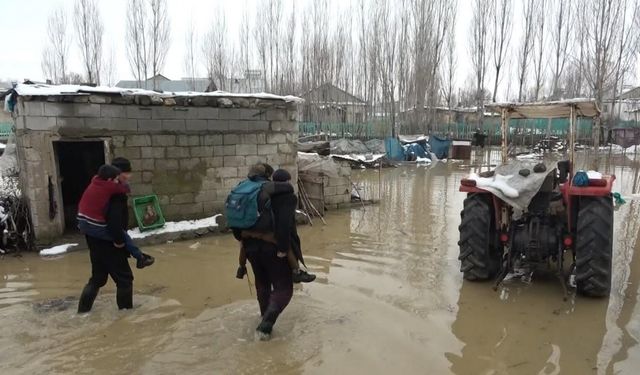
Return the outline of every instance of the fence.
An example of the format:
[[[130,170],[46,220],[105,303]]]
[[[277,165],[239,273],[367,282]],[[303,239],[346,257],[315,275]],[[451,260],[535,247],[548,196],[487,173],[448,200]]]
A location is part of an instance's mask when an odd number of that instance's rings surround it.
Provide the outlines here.
[[[0,140],[8,140],[9,136],[13,133],[13,124],[10,122],[0,122]]]
[[[301,137],[316,135],[324,135],[329,138],[378,139],[383,139],[391,135],[391,126],[381,123],[332,123],[310,122],[303,122],[299,124],[299,133]]]
[[[391,135],[391,125],[384,122],[362,123],[357,124],[347,123],[329,123],[303,122],[299,126],[300,136],[323,135],[331,139],[341,138],[362,139],[383,139]],[[569,119],[510,119],[509,124],[509,137],[511,142],[517,145],[532,145],[549,136],[556,136],[560,138],[568,138],[569,126]],[[473,135],[478,129],[478,125],[474,123],[457,122],[448,124],[438,124],[432,127],[431,133],[457,139],[471,139]],[[500,122],[497,117],[486,118],[480,131],[487,134],[487,145],[499,145],[501,138]],[[619,121],[612,125],[611,135],[607,131],[610,125],[604,124],[600,140],[615,142],[621,133],[620,128],[629,129],[640,129],[640,124],[634,121]],[[576,139],[578,143],[589,145],[593,139],[592,131],[594,124],[592,118],[578,118],[576,126]],[[397,126],[398,134],[419,134],[423,133],[422,127],[400,122]],[[640,130],[633,130],[634,138],[636,134],[640,134]],[[630,131],[623,133],[629,138]]]

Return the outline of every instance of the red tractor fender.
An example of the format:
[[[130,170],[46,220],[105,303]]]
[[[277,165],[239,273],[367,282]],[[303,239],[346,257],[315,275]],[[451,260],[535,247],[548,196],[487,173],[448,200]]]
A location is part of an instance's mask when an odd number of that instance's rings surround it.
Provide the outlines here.
[[[573,197],[588,196],[606,196],[611,194],[613,182],[615,181],[616,177],[615,175],[603,175],[601,179],[593,180],[589,179],[589,186],[576,186],[572,185],[572,177],[565,183],[560,185],[560,190],[563,196],[563,199],[567,209],[567,224],[570,232],[573,230],[572,225],[573,221],[572,214],[572,208],[574,200]]]

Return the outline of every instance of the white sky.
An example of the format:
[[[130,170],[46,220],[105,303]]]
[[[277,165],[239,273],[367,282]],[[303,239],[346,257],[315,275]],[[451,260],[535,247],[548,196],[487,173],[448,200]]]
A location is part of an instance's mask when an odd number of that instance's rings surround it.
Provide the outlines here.
[[[0,79],[25,79],[42,80],[43,76],[40,64],[43,47],[46,42],[46,20],[53,10],[62,5],[65,9],[69,18],[69,31],[73,32],[71,18],[74,0],[0,0],[0,34],[3,38],[3,50],[0,56]],[[225,12],[230,35],[235,36],[245,6],[250,6],[252,14],[258,0],[168,0],[169,12],[171,19],[171,47],[163,73],[172,80],[185,76],[183,66],[185,32],[192,16],[199,33],[204,33],[220,8]],[[100,0],[99,5],[105,28],[104,43],[105,50],[111,48],[115,49],[117,72],[116,76],[120,79],[133,79],[126,57],[125,42],[125,19],[127,0]],[[469,25],[471,18],[471,0],[459,0],[456,33],[458,64],[458,87],[464,86],[466,81],[472,78],[468,45]],[[515,0],[514,11],[515,17],[510,50],[516,50],[521,27],[518,17],[522,14],[521,0]],[[515,82],[515,71],[504,71],[500,92],[501,96],[512,93]],[[327,11],[332,14],[330,20],[349,12],[342,11],[350,2],[357,3],[357,0],[331,0],[331,7]],[[80,58],[74,35],[71,50],[70,70],[82,73]],[[493,88],[492,68],[490,63],[486,85],[489,90]],[[304,2],[314,0],[284,0],[285,4],[296,1],[298,10],[303,8]],[[204,75],[204,68],[201,67],[200,75]],[[300,28],[297,32],[304,32],[304,28]],[[285,14],[289,8],[285,5]]]

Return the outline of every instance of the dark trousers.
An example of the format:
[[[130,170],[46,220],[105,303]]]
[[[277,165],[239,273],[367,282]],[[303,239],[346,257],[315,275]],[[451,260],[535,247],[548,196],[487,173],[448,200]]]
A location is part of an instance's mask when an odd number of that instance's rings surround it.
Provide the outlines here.
[[[113,241],[113,239],[106,227],[96,226],[98,225],[93,225],[84,220],[78,220],[78,227],[82,234],[86,235],[103,240],[108,241]],[[143,254],[139,248],[135,244],[129,234],[124,230],[125,236],[125,248],[134,258],[139,259],[143,259]]]
[[[277,257],[276,245],[259,240],[245,240],[245,247],[248,259],[252,267],[255,279],[256,292],[263,322],[273,325],[279,316],[291,300],[293,293],[293,285],[291,269],[288,264],[286,257],[282,258]]]
[[[79,303],[78,312],[81,313],[90,311],[100,288],[105,285],[109,276],[113,279],[117,287],[116,298],[119,309],[131,309],[133,306],[133,281],[134,277],[128,262],[129,253],[126,250],[115,248],[111,242],[97,239],[89,236],[85,236],[89,249],[92,271],[91,277],[82,292]]]

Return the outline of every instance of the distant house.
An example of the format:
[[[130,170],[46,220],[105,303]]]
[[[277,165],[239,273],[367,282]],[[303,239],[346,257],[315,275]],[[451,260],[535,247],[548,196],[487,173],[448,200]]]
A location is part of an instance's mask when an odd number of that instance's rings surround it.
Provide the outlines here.
[[[640,86],[637,87],[634,87],[624,90],[622,94],[616,98],[615,103],[613,99],[604,100],[601,110],[604,118],[611,118],[618,119],[622,121],[635,121],[635,115],[634,111],[640,108]]]
[[[185,92],[189,91],[198,92],[206,92],[210,84],[210,78],[183,78],[179,80],[172,80],[160,74],[141,82],[134,80],[122,80],[117,83],[115,87],[126,88],[138,88],[150,90],[154,90],[154,83],[157,90],[167,92]],[[262,78],[262,72],[258,70],[247,70],[243,77],[233,77],[227,78],[222,82],[214,82],[217,90],[233,93],[255,93],[264,91],[264,82]]]
[[[329,123],[363,123],[365,119],[365,115],[367,107],[367,102],[350,93],[347,92],[330,83],[326,83],[311,90],[300,96],[305,100],[302,117],[304,122]]]

